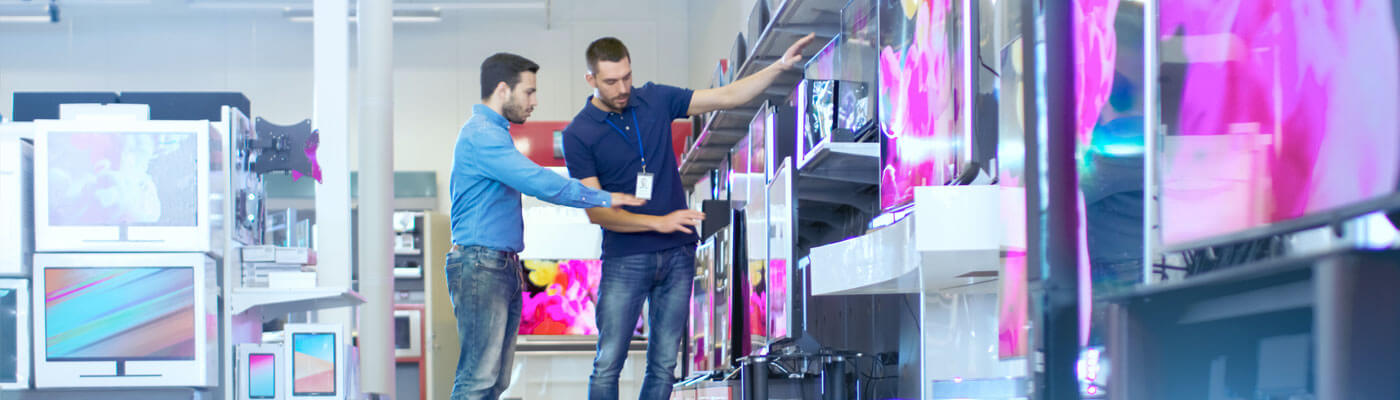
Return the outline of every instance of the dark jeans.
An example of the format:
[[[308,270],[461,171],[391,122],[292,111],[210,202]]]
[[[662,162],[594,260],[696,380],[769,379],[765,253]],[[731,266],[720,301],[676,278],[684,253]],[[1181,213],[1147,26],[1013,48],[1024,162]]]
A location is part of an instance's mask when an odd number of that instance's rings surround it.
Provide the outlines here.
[[[645,301],[650,301],[647,362],[640,398],[644,400],[665,400],[670,398],[685,324],[688,317],[688,305],[695,273],[695,245],[687,245],[661,251],[620,257],[607,257],[603,259],[597,317],[599,340],[589,387],[589,400],[618,400],[618,378],[627,356],[628,346]]]
[[[522,300],[521,267],[518,259],[481,246],[457,247],[446,255],[446,278],[457,321],[461,347],[451,400],[497,399],[508,387],[517,335],[521,319]]]

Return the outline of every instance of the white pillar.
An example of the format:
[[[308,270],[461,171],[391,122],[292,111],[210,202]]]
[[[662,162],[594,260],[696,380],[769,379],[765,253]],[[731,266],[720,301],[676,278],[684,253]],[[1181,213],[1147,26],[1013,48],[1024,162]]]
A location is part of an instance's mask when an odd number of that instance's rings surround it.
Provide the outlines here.
[[[392,397],[395,392],[394,326],[393,319],[394,287],[392,242],[393,182],[393,53],[392,0],[358,0],[358,79],[360,91],[359,102],[359,239],[359,290],[367,301],[361,308],[361,322],[359,330],[361,385],[363,392]]]
[[[348,51],[348,0],[313,0],[313,127],[321,132],[317,158],[323,169],[323,182],[317,185],[315,194],[317,263],[318,285],[324,287],[349,288],[351,284],[351,242],[349,170],[348,79],[349,68]],[[347,335],[355,329],[353,307],[338,308],[317,312],[317,322],[343,324]]]

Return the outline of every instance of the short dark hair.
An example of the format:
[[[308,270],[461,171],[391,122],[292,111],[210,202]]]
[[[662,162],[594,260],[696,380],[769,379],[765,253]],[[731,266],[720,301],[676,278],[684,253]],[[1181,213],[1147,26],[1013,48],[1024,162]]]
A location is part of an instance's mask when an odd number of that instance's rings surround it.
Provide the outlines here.
[[[614,37],[604,37],[594,41],[587,47],[586,54],[587,65],[590,73],[596,73],[599,61],[618,62],[624,59],[630,59],[630,55],[625,45],[618,39]]]
[[[494,54],[484,60],[481,66],[481,100],[489,99],[499,82],[505,82],[508,87],[513,89],[520,81],[520,74],[527,71],[538,74],[539,65],[531,60],[515,54],[502,52]]]

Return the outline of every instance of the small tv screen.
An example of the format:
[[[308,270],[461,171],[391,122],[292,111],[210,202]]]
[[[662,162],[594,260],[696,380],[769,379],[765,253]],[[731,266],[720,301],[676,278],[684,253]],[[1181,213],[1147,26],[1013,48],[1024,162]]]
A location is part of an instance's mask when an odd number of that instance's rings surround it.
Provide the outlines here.
[[[880,12],[880,37],[878,103],[878,118],[882,135],[881,156],[880,205],[886,211],[912,203],[914,187],[946,185],[957,176],[964,155],[963,116],[965,107],[959,100],[966,87],[961,75],[963,47],[959,20],[960,2],[901,2],[885,1]]]
[[[250,353],[248,362],[249,368],[248,374],[249,380],[247,384],[248,396],[251,399],[272,399],[276,398],[276,372],[275,365],[276,355],[269,353]]]
[[[331,396],[336,394],[336,358],[335,333],[293,333],[293,352],[292,369],[294,373],[293,394],[300,396]]]
[[[1328,213],[1394,197],[1400,176],[1400,51],[1394,1],[1304,2],[1273,0],[1232,1],[1182,0],[1161,3],[1158,12],[1162,123],[1165,127],[1160,163],[1162,241],[1169,246],[1216,241],[1225,236],[1281,222],[1307,218],[1325,225]]]
[[[57,267],[44,269],[44,296],[46,355],[48,361],[149,361],[194,360],[196,351],[196,319],[194,269],[181,267],[137,267],[81,268]]]
[[[522,260],[523,273],[526,278],[526,288],[522,294],[523,305],[519,335],[595,335],[599,334],[596,318],[596,311],[602,275],[602,260]],[[639,318],[633,333],[637,335],[644,335],[644,318]]]
[[[410,317],[406,316],[394,316],[395,348],[398,349],[410,349],[412,340],[411,339],[412,330]]]
[[[49,224],[55,226],[133,226],[196,227],[197,200],[197,137],[196,133],[86,132],[51,132],[48,137],[48,171],[42,171],[48,178]]]

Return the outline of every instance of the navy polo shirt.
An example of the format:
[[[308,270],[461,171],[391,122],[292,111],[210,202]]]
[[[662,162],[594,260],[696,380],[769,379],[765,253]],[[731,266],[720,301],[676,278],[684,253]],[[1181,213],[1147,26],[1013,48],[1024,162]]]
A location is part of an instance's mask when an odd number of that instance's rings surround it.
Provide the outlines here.
[[[640,207],[624,207],[628,212],[659,216],[687,208],[687,201],[681,181],[671,135],[671,124],[674,119],[686,117],[693,91],[687,89],[649,83],[633,89],[627,108],[620,113],[612,113],[601,110],[588,101],[563,132],[566,165],[571,177],[579,180],[596,176],[603,190],[634,195],[637,175],[642,171],[641,151],[645,153],[647,172],[654,174],[652,198]],[[603,257],[617,257],[659,251],[697,243],[698,235],[679,232],[666,234],[655,232],[621,233],[603,229]],[[635,131],[641,131],[641,150]]]

